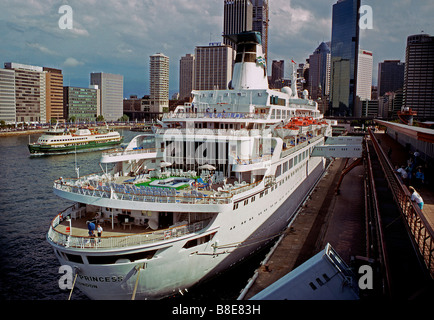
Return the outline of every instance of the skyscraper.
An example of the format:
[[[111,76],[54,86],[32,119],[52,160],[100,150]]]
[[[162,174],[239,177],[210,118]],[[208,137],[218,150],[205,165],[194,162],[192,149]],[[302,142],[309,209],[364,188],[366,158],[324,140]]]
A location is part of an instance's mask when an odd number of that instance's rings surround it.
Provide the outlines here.
[[[90,73],[90,85],[98,85],[99,90],[100,88],[101,114],[105,120],[111,121],[115,121],[122,117],[123,113],[123,76],[121,75],[105,73]]]
[[[47,121],[54,119],[58,120],[60,119],[64,119],[63,104],[63,77],[62,70],[58,69],[44,67],[43,69],[46,73],[46,115]]]
[[[82,88],[65,86],[63,89],[64,102],[63,102],[65,118],[69,120],[69,119],[73,118],[77,121],[95,121],[97,116],[97,94],[98,90],[94,88]]]
[[[268,19],[269,11],[268,0],[224,0],[224,10],[223,33],[224,35],[237,34],[246,31],[258,31],[261,35],[262,43],[265,60],[267,63],[268,53]],[[230,40],[225,38],[223,43],[231,46],[236,51],[235,45]]]
[[[373,56],[372,52],[365,50],[359,50],[358,59],[357,79],[356,83],[357,83],[356,95],[362,100],[371,100],[372,80]],[[354,113],[357,115],[357,112]]]
[[[281,81],[284,77],[284,60],[274,60],[272,61],[271,70],[271,88],[282,88],[278,86],[277,87],[276,81]]]
[[[168,57],[161,53],[157,53],[157,54],[150,56],[150,94],[151,104],[156,108],[158,107],[159,112],[164,112],[169,106],[169,57]]]
[[[315,100],[329,95],[330,87],[330,50],[329,43],[322,42],[313,53],[313,54],[309,56],[309,77],[308,81],[311,98]]]
[[[253,13],[252,30],[261,33],[261,39],[262,43],[263,51],[267,65],[268,65],[268,29],[269,11],[268,0],[251,0],[253,7]]]
[[[385,93],[390,92],[394,92],[399,89],[402,89],[404,84],[404,74],[405,64],[399,60],[385,60],[384,62],[380,62],[378,66],[378,97],[384,96]]]
[[[405,68],[403,101],[404,107],[408,107],[417,112],[417,118],[422,119],[434,120],[434,37],[427,34],[420,34],[416,35],[412,35],[407,38],[407,42]]]
[[[224,0],[224,15],[223,30],[223,34],[228,35],[233,34],[237,34],[244,31],[251,31],[253,27],[253,6],[250,0]],[[228,39],[224,38],[224,44],[230,45],[235,50],[235,44]]]
[[[14,70],[0,69],[0,120],[7,122],[16,122],[16,111],[15,88],[15,74]]]
[[[194,84],[194,90],[205,90],[224,89],[228,88],[228,85],[232,78],[232,69],[234,57],[234,51],[229,45],[212,45],[210,46],[200,46],[196,47],[195,51],[196,63],[195,61]]]
[[[191,91],[193,90],[194,70],[195,60],[195,56],[188,53],[185,57],[181,57],[180,62],[179,84],[179,88],[180,100],[191,96]]]
[[[331,111],[332,115],[343,116],[353,116],[356,103],[357,73],[357,67],[359,44],[359,16],[360,0],[340,0],[333,5],[332,24],[331,59],[331,92],[330,96],[331,104]]]
[[[46,81],[45,74],[42,67],[9,62],[10,63],[5,63],[5,69],[10,69],[15,71],[15,89],[16,111],[16,122],[39,122],[44,123],[47,121],[46,114]]]

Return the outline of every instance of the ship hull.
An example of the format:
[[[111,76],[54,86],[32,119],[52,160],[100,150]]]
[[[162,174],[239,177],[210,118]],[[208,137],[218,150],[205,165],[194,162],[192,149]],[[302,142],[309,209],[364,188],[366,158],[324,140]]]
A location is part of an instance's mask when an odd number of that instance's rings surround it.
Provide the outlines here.
[[[67,249],[54,245],[56,255],[61,265],[69,265],[78,271],[76,286],[89,298],[98,300],[123,299],[131,299],[133,292],[136,291],[135,299],[159,299],[174,295],[202,282],[219,275],[249,257],[278,236],[285,228],[312,187],[323,173],[325,162],[323,158],[310,158],[294,175],[283,180],[282,184],[261,198],[257,192],[255,203],[250,203],[238,209],[220,213],[217,219],[211,222],[208,228],[202,234],[214,234],[213,240],[186,250],[185,243],[198,235],[193,234],[170,242],[164,242],[143,248],[137,247],[126,250],[99,252],[98,255],[117,255],[142,251],[156,251],[153,259],[102,265],[93,265],[88,263],[86,256],[96,253],[76,251],[83,256],[84,263],[72,263],[65,259],[65,253],[74,253],[74,249]],[[140,273],[136,267],[141,267]]]

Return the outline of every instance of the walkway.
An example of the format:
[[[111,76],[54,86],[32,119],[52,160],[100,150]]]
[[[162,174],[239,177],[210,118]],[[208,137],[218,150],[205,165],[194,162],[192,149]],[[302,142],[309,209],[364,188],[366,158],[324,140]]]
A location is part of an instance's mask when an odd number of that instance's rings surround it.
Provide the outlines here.
[[[427,183],[417,187],[414,183],[414,181],[410,181],[409,185],[413,185],[423,198],[424,202],[424,206],[422,212],[432,227],[434,228],[434,186],[433,173],[432,175],[433,168],[426,167],[428,168],[424,168],[425,172],[425,176],[427,180]],[[383,150],[387,153],[391,147],[392,150],[390,160],[394,166],[407,165],[407,161],[411,155],[405,148],[386,133],[376,133],[375,135],[378,140],[381,141],[380,144]]]
[[[289,229],[285,232],[284,237],[271,256],[266,265],[261,267],[258,271],[258,277],[246,294],[243,299],[247,300],[257,293],[276,281],[323,249],[328,242],[348,264],[351,255],[365,256],[364,231],[363,176],[363,167],[359,166],[354,169],[344,178],[340,188],[340,194],[336,195],[335,190],[346,159],[337,159],[330,166],[327,173],[321,180]]]

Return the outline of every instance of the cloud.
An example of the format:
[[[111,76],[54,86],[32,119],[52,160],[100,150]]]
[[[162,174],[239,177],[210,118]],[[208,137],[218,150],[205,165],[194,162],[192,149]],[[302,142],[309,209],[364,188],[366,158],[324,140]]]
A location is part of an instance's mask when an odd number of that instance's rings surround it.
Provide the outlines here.
[[[89,32],[85,29],[78,27],[77,27],[74,25],[72,29],[69,30],[75,35],[80,36],[89,36]]]
[[[4,59],[25,63],[45,65],[54,64],[69,68],[66,73],[88,84],[88,72],[95,70],[123,74],[126,83],[132,83],[139,79],[137,87],[148,86],[149,56],[161,51],[170,58],[170,90],[176,90],[178,86],[179,59],[187,53],[193,53],[196,46],[222,41],[224,0],[104,0],[60,0],[1,0],[0,21],[0,30],[4,30],[0,52]],[[272,59],[303,62],[321,42],[331,40],[331,27],[332,7],[338,0],[269,0],[269,66]],[[434,35],[433,24],[434,6],[428,1],[397,0],[388,1],[363,0],[363,4],[372,6],[374,15],[374,29],[361,31],[361,47],[374,51],[374,68],[378,61],[404,56],[407,36],[423,31]],[[58,23],[62,15],[57,12],[61,4],[69,4],[73,10],[73,30],[60,30]],[[125,93],[147,94],[144,92],[130,90]]]
[[[43,53],[51,55],[58,55],[58,53],[49,49],[38,43],[31,43],[27,42],[26,45],[27,47],[36,49],[42,52]]]
[[[76,59],[72,57],[68,57],[63,63],[63,66],[68,67],[75,67],[84,65],[84,63],[79,61]]]

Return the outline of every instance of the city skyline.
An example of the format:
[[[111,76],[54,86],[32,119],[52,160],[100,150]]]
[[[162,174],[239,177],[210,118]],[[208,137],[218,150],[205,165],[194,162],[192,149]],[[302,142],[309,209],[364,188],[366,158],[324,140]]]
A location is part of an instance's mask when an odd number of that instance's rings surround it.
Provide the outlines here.
[[[206,45],[210,42],[223,42],[221,36],[223,28],[223,0],[202,2],[198,5],[190,1],[132,1],[124,3],[115,1],[93,2],[76,1],[59,3],[54,1],[2,1],[0,13],[0,28],[5,31],[0,50],[2,63],[11,61],[26,64],[63,69],[64,86],[89,87],[89,73],[98,72],[124,75],[124,97],[134,94],[141,96],[149,93],[149,56],[161,51],[170,58],[170,95],[179,90],[179,62],[181,57],[194,52],[195,47]],[[307,1],[293,0],[269,0],[269,76],[271,71],[271,60],[295,61],[302,64],[322,41],[331,41],[332,6],[337,0],[311,0]],[[384,3],[372,0],[361,3],[372,7],[373,17],[373,29],[360,30],[360,47],[373,52],[373,84],[377,83],[378,63],[387,60],[405,60],[406,39],[410,35],[422,33],[434,35],[434,26],[431,18],[434,14],[434,6],[428,2],[403,0]],[[69,4],[73,10],[73,26],[72,30],[59,28],[59,20],[62,16],[58,8],[63,4]]]

